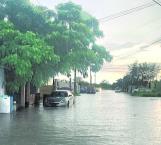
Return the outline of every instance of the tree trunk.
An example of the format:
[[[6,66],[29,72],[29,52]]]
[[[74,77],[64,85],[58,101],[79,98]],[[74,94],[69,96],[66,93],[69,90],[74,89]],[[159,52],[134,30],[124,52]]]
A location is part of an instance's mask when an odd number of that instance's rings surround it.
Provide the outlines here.
[[[151,89],[151,80],[148,84],[149,89]]]
[[[95,73],[95,85],[96,83],[96,71]]]
[[[90,87],[92,84],[92,75],[91,66],[90,69]]]
[[[30,82],[27,82],[26,85],[26,90],[25,101],[26,107],[28,107],[30,103]]]
[[[16,108],[17,109],[25,108],[25,85],[24,85],[20,88],[20,92],[18,96],[17,95]]]
[[[54,91],[57,90],[57,81],[53,76],[53,89]]]
[[[74,94],[77,94],[77,71],[78,70],[74,69]]]
[[[70,90],[72,90],[72,82],[71,77],[70,75],[69,84]]]
[[[4,68],[0,68],[0,94],[3,95],[5,94],[5,77]]]

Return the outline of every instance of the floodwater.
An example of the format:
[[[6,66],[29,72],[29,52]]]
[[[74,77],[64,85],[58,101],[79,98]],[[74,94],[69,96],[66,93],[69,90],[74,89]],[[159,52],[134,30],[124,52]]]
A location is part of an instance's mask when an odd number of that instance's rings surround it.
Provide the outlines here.
[[[112,91],[103,91],[94,95],[90,95],[84,94],[76,98],[76,103],[73,107],[67,108],[68,107],[50,108],[43,108],[41,104],[40,107],[31,107],[20,112],[16,112],[10,115],[4,114],[0,114],[0,145],[161,145],[161,98],[153,98],[133,97],[123,93],[116,93]]]

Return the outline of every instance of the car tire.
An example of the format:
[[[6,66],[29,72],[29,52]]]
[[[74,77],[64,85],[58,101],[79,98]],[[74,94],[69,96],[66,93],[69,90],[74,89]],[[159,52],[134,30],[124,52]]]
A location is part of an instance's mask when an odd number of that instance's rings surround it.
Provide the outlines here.
[[[45,103],[44,102],[43,107],[47,107],[49,106]]]
[[[70,107],[70,102],[68,100],[67,106]]]
[[[44,107],[48,107],[48,103],[46,101],[47,98],[45,96],[43,99],[43,105]]]
[[[73,100],[73,104],[75,104],[75,97]]]

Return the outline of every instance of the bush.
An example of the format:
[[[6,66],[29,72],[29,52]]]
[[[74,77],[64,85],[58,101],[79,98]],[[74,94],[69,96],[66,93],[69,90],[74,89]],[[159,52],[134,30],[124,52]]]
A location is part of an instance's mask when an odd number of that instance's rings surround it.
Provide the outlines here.
[[[139,92],[135,92],[131,95],[133,96],[137,96],[146,97],[161,97],[161,93],[159,92],[155,92],[153,91],[149,92],[141,91],[137,91]]]

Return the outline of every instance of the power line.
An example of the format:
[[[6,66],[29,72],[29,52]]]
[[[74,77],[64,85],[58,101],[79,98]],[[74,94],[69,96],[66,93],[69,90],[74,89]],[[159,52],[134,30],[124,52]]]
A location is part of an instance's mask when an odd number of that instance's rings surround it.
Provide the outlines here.
[[[161,42],[161,38],[151,43],[151,45],[153,45],[157,43]]]
[[[121,60],[126,59],[130,57],[130,58],[135,57],[135,55],[144,51],[146,50],[143,50],[151,46],[160,42],[161,42],[161,38],[160,40],[155,41],[148,45],[140,47],[140,50],[133,51],[128,53],[124,55],[115,56],[114,58],[115,62],[117,60]],[[141,51],[141,49],[142,49],[142,50]]]
[[[159,39],[154,41],[150,44],[149,45],[141,46],[140,49],[144,49],[154,45],[161,42],[161,38],[159,38]]]
[[[150,3],[146,3],[144,4],[130,9],[121,11],[117,13],[113,14],[103,18],[97,19],[101,22],[104,22],[118,18],[124,16],[135,12],[140,11],[149,7],[151,7],[157,4],[153,2],[148,2]]]
[[[142,5],[136,7],[126,10],[124,10],[114,14],[112,14],[103,18],[98,19],[99,22],[104,22],[118,18],[124,16],[135,12],[140,11],[149,7],[151,7],[157,4],[159,4],[161,7],[161,4],[155,0],[152,0],[153,2],[146,3]],[[37,4],[40,5],[39,0],[36,0]]]
[[[161,3],[155,0],[151,0],[154,2],[160,6],[161,6]]]

